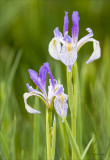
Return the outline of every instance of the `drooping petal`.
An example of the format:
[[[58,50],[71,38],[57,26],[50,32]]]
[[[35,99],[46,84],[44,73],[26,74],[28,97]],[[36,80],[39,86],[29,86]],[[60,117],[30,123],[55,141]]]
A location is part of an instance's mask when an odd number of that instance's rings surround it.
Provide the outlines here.
[[[42,90],[43,90],[41,83],[41,79],[38,75],[37,72],[31,69],[28,70],[28,71],[30,75],[30,77],[35,84]]]
[[[71,44],[63,45],[62,48],[60,55],[60,60],[67,66],[69,70],[67,71],[71,71],[71,68],[77,59],[77,50],[76,46],[72,46],[74,45],[70,43]]]
[[[59,40],[55,38],[53,38],[49,44],[49,52],[51,56],[55,59],[59,60],[60,57],[61,45]]]
[[[34,95],[35,97],[36,95],[36,93],[26,93],[23,95],[24,99],[25,107],[27,111],[28,112],[34,114],[39,114],[41,112],[34,109],[27,104],[27,100],[29,97]]]
[[[68,96],[66,94],[63,93],[63,94],[59,95],[56,96],[55,100],[54,100],[54,106],[57,113],[62,118],[62,121],[64,121],[64,119],[63,119],[62,111],[63,111],[64,115],[66,119],[66,116],[67,116],[67,109],[68,109],[68,104],[66,102],[68,98]],[[61,110],[63,110],[61,111]]]
[[[85,29],[90,33],[88,34],[79,40],[77,44],[77,53],[81,47],[87,42],[89,41],[87,40],[93,36],[93,33],[91,29],[89,28]]]
[[[72,38],[68,35],[68,32],[66,32],[64,36],[63,41],[70,43],[72,42]]]
[[[79,26],[79,22],[80,18],[78,14],[79,14],[78,11],[73,11],[72,18],[72,24],[73,22],[72,31],[72,35],[73,43],[75,43],[76,44],[78,40]]]
[[[28,82],[26,85],[30,93],[31,92],[41,95],[44,99],[45,98],[43,94],[39,91],[35,89],[34,90],[32,86],[29,86]]]
[[[65,12],[64,23],[63,30],[64,36],[66,32],[68,32],[69,19],[68,18],[68,12]]]
[[[101,57],[101,50],[100,46],[99,41],[96,40],[92,38],[91,38],[88,40],[93,41],[93,48],[94,50],[88,61],[86,61],[87,64],[90,63],[95,60]]]
[[[60,32],[58,27],[56,27],[54,31],[54,36],[57,38],[62,38],[63,37],[61,32]]]

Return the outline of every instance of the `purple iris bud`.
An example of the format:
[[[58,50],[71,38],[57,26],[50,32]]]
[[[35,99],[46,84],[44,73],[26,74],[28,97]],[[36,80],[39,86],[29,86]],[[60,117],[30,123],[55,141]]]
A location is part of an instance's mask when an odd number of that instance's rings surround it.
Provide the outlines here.
[[[73,11],[72,17],[72,21],[73,25],[72,28],[72,33],[73,43],[75,43],[76,44],[78,40],[79,26],[79,22],[80,18],[78,14],[79,14],[78,11]]]
[[[57,38],[62,38],[63,37],[61,32],[60,32],[58,27],[56,27],[54,31],[54,36]]]
[[[64,23],[63,30],[64,36],[67,31],[68,33],[68,27],[69,21],[68,16],[68,12],[65,12]]]

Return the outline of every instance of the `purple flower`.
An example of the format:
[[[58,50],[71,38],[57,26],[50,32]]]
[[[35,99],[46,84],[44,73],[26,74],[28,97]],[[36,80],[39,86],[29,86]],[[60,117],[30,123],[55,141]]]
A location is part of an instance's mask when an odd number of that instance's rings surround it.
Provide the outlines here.
[[[98,41],[93,38],[91,38],[93,35],[93,33],[91,29],[89,28],[85,29],[89,32],[89,34],[85,36],[78,41],[79,27],[79,20],[80,20],[78,11],[73,11],[72,17],[72,21],[73,25],[71,30],[72,32],[72,39],[68,34],[68,27],[69,23],[68,16],[68,12],[65,12],[64,23],[63,29],[64,37],[62,34],[59,30],[58,27],[55,28],[54,33],[54,37],[49,44],[49,52],[52,57],[63,62],[68,68],[68,72],[69,70],[70,72],[73,65],[77,59],[77,53],[82,46],[86,43],[89,42],[93,42],[93,48],[94,50],[91,56],[87,62],[85,63],[89,63],[99,58],[100,58],[101,54],[101,50],[100,48],[99,41]]]
[[[68,98],[69,97],[65,94],[64,93],[64,89],[62,85],[58,84],[56,80],[54,79],[48,63],[49,62],[45,63],[44,64],[39,70],[39,76],[38,73],[36,71],[29,69],[30,78],[32,79],[32,80],[40,90],[39,92],[38,90],[31,88],[33,87],[28,85],[30,84],[26,84],[27,88],[28,88],[29,92],[24,94],[24,101],[26,110],[30,113],[36,113],[36,114],[40,113],[40,112],[34,109],[27,104],[27,101],[28,97],[33,96],[33,95],[39,97],[45,104],[51,110],[53,105],[55,109],[58,115],[59,114],[62,118],[63,121],[63,117],[61,113],[61,108],[63,112],[66,119],[67,114],[68,104],[66,102]],[[50,81],[49,79],[50,85],[48,87],[48,93],[47,95],[46,88],[46,80],[47,72],[48,72],[50,79]],[[51,103],[54,101],[54,104]]]

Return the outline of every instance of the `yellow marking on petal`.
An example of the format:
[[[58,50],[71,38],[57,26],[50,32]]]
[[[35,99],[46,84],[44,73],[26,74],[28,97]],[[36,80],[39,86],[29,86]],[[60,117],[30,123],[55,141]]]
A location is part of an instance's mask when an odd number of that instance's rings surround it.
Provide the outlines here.
[[[67,46],[67,49],[69,53],[71,50],[71,44],[70,42]]]
[[[53,43],[53,44],[56,48],[56,40],[54,38]]]
[[[60,95],[61,101],[62,104],[64,101],[64,96],[62,95]]]

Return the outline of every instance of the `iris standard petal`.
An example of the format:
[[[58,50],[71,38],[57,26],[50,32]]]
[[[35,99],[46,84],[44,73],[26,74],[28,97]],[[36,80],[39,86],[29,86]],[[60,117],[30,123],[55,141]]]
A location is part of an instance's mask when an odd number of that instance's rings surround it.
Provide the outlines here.
[[[91,41],[93,42],[93,48],[94,50],[88,61],[86,61],[87,64],[101,57],[101,50],[100,46],[99,41],[96,40],[92,38],[91,37],[88,41],[88,42]]]
[[[23,95],[24,99],[25,107],[27,111],[28,112],[34,114],[39,114],[41,112],[34,109],[27,104],[27,100],[29,97],[34,95],[35,97],[36,95],[36,93],[26,93]]]
[[[72,46],[74,45],[70,43],[71,44],[63,45],[62,48],[60,55],[60,59],[69,69],[70,72],[71,70],[71,68],[77,59],[77,50],[76,46]]]
[[[44,95],[39,91],[35,89],[34,90],[32,86],[29,86],[28,82],[26,85],[30,93],[31,92],[41,95],[44,99],[45,99]]]
[[[59,40],[55,38],[54,38],[50,41],[49,46],[49,52],[51,56],[55,59],[59,60],[60,58],[61,45]]]
[[[79,14],[78,11],[73,11],[72,18],[72,24],[73,22],[72,31],[72,35],[73,43],[75,43],[76,44],[78,40],[79,26],[79,22],[80,18],[78,14]]]
[[[46,83],[46,79],[47,71],[48,71],[46,67],[44,66],[46,65],[42,65],[39,70],[39,76],[41,79],[41,85],[45,88]]]
[[[64,21],[64,23],[63,30],[64,36],[66,32],[68,32],[69,19],[68,18],[68,12],[65,12]]]
[[[31,69],[28,70],[28,71],[30,75],[30,77],[35,84],[42,90],[43,90],[41,83],[41,79],[38,75],[37,72]]]
[[[51,82],[51,83],[54,88],[54,78],[50,69],[48,61],[47,63],[44,63],[44,65],[48,72]]]

